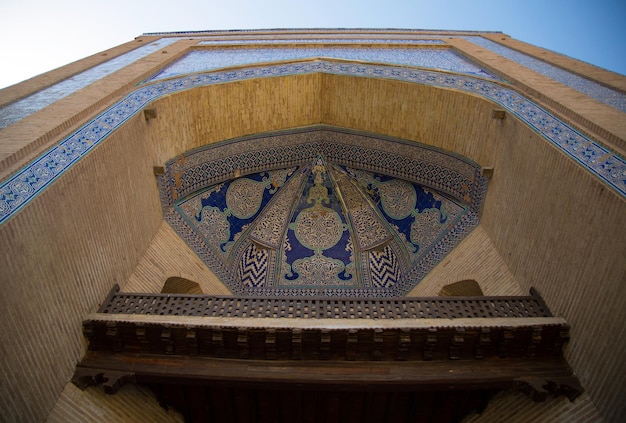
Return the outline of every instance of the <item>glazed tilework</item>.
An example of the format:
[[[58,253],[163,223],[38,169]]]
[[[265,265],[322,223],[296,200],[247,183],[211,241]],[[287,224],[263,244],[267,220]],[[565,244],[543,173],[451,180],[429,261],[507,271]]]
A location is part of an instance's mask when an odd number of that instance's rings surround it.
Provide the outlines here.
[[[356,38],[363,35],[353,31],[365,31],[369,34],[380,33],[399,33],[397,34],[411,33],[418,37],[422,36],[431,37],[435,34],[441,35],[456,34],[454,35],[473,34],[482,34],[489,33],[500,34],[503,32],[497,31],[454,30],[438,30],[413,28],[409,29],[365,28],[355,28],[347,30],[336,28],[283,28],[279,29],[266,29],[262,32],[275,33],[281,32],[280,36],[289,36],[283,33],[293,32],[298,33],[293,37],[302,37],[302,34],[312,33],[313,34],[334,34],[344,36],[352,36]],[[200,34],[210,34],[213,36],[222,34],[235,35],[244,35],[248,33],[252,33],[257,37],[259,30],[253,29],[237,29],[233,30],[213,30],[191,31],[162,32],[144,33],[143,36],[166,36],[170,37],[177,36],[182,37],[186,35],[194,37],[200,37]]]
[[[25,98],[0,108],[0,129],[8,126],[42,109],[92,83],[107,76],[124,67],[176,41],[176,39],[170,39],[164,38],[138,48],[108,61],[35,93]]]
[[[486,98],[512,113],[532,128],[555,147],[561,150],[596,177],[626,198],[626,161],[587,137],[522,95],[503,85],[488,80],[440,72],[381,65],[350,64],[319,60],[310,62],[251,67],[234,71],[225,71],[184,76],[141,86],[69,136],[28,165],[0,184],[0,223],[4,222],[23,207],[76,162],[127,120],[140,111],[149,103],[165,95],[204,86],[254,78],[322,72],[363,77],[392,79],[467,92]]]
[[[470,36],[466,37],[462,37],[473,43],[490,50],[495,53],[565,85],[601,102],[626,113],[626,94],[622,93],[558,67],[550,64],[487,39],[477,36]]]
[[[245,48],[214,50],[202,50],[192,51],[150,78],[151,81],[197,72],[204,72],[221,68],[250,64],[316,58],[329,58],[401,65],[415,66],[443,70],[494,79],[497,78],[451,50],[443,49],[413,48],[379,48],[317,47],[305,48],[301,47],[287,48]]]
[[[387,296],[402,296],[415,286],[478,222],[476,217],[482,206],[487,179],[481,176],[479,166],[456,155],[415,143],[323,126],[226,141],[189,152],[168,162],[159,181],[166,219],[209,266],[219,263],[213,270],[232,291],[244,295]],[[441,195],[433,186],[443,187],[447,193]],[[240,176],[233,178],[236,170]]]
[[[395,43],[406,44],[413,44],[436,45],[445,44],[445,41],[434,39],[418,39],[414,38],[410,39],[373,38],[334,39],[325,38],[290,38],[286,39],[246,39],[224,40],[210,40],[200,41],[198,45],[226,45],[249,44],[269,44],[292,43],[324,43],[333,44],[346,43],[350,44],[354,43],[362,44],[366,43],[377,44],[391,44]]]
[[[381,173],[429,187],[465,202],[476,212],[483,197],[480,191],[473,191],[478,185],[475,179],[482,180],[476,173],[476,165],[460,156],[440,152],[435,148],[424,146],[417,147],[415,142],[403,142],[384,136],[366,135],[351,131],[322,126],[315,129],[290,130],[288,136],[276,134],[261,137],[253,136],[255,149],[242,142],[248,138],[223,143],[219,148],[202,148],[186,154],[182,157],[171,159],[166,165],[166,176],[168,180],[177,180],[168,193],[167,206],[173,206],[174,202],[191,194],[229,179],[234,172],[251,173],[269,169],[267,164],[273,161],[275,167],[299,166],[311,163],[319,153],[329,160],[344,166],[357,166],[367,171]]]

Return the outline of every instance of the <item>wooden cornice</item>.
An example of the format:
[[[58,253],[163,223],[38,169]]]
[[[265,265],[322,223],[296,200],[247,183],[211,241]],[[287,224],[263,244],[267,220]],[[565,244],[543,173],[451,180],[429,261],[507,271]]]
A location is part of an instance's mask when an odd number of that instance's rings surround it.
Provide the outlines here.
[[[253,410],[249,416],[237,421],[278,421],[257,413],[274,408],[273,401],[280,397],[288,416],[302,415],[302,398],[336,407],[323,411],[318,407],[310,410],[318,419],[339,418],[368,407],[361,399],[370,397],[379,404],[371,409],[374,420],[366,413],[361,421],[398,421],[391,409],[401,413],[407,421],[414,421],[417,410],[430,410],[426,421],[457,421],[472,410],[480,411],[495,392],[508,389],[521,390],[539,402],[551,395],[564,395],[573,400],[584,391],[563,356],[563,348],[569,337],[569,327],[564,319],[552,316],[539,296],[513,297],[410,298],[386,300],[316,300],[307,304],[317,318],[295,317],[300,299],[276,300],[292,314],[283,314],[272,305],[276,299],[266,299],[259,310],[246,306],[245,298],[199,296],[184,310],[176,304],[193,296],[155,294],[139,300],[150,306],[136,309],[137,296],[121,294],[114,288],[99,312],[88,316],[83,323],[84,334],[89,341],[89,350],[76,369],[73,382],[81,388],[102,383],[107,393],[114,393],[125,383],[146,384],[154,390],[160,402],[179,408],[188,421],[231,419],[243,406]],[[358,310],[372,309],[388,310],[377,318],[358,318]],[[430,309],[428,316],[408,318],[402,313]],[[353,311],[354,316],[343,315],[342,307]],[[170,312],[154,308],[160,301]],[[325,318],[330,309],[337,316]],[[263,318],[266,308],[273,311]],[[205,304],[200,312],[197,304]]]

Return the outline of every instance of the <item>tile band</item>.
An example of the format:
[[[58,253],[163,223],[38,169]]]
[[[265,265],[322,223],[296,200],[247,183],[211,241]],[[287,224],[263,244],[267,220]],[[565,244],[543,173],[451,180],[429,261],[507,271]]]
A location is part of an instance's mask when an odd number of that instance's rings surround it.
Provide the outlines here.
[[[519,118],[559,149],[621,195],[626,197],[626,161],[581,133],[512,89],[490,81],[463,75],[400,67],[320,61],[273,65],[185,76],[158,82],[140,87],[82,127],[5,181],[0,186],[0,225],[20,210],[62,174],[127,120],[139,112],[145,105],[165,95],[208,85],[265,77],[323,72],[335,74],[399,80],[472,93],[493,101]]]

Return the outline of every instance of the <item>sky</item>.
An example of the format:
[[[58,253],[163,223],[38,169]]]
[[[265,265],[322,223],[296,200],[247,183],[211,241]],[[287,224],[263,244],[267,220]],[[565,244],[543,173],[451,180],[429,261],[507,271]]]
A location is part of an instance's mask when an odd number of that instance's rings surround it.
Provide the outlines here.
[[[429,0],[316,0],[307,2],[302,0],[140,0],[0,0],[0,89],[71,62],[132,40],[143,33],[158,32],[227,29],[308,28],[390,28],[500,31],[522,41],[549,49],[622,74],[626,76],[626,0]]]

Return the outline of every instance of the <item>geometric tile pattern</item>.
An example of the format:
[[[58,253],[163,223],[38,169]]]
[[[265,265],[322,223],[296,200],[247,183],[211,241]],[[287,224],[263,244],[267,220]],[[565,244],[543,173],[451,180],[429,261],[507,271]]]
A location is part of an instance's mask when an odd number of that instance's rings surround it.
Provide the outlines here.
[[[170,207],[178,201],[202,190],[215,186],[231,179],[234,173],[251,174],[266,168],[270,162],[273,168],[279,169],[311,164],[320,154],[329,161],[345,167],[358,167],[364,172],[377,173],[423,185],[467,204],[475,213],[479,211],[480,203],[484,197],[479,191],[484,181],[476,164],[463,157],[415,142],[400,140],[390,137],[322,125],[244,137],[210,145],[193,151],[172,159],[165,164],[165,176],[169,190],[164,192],[166,205]],[[366,180],[368,176],[355,173],[355,177]],[[245,143],[249,139],[254,139],[254,144]]]
[[[475,44],[488,49],[497,54],[515,62],[539,73],[574,89],[586,95],[625,113],[626,113],[626,94],[610,88],[566,70],[492,41],[478,36],[469,36],[465,37],[461,37]]]
[[[255,243],[250,243],[244,251],[243,255],[238,263],[239,275],[242,285],[250,288],[254,288],[262,286],[266,283],[269,258],[268,252],[266,249],[257,247]]]
[[[186,153],[167,162],[164,173],[159,179],[165,219],[231,290],[239,295],[276,296],[378,297],[404,296],[476,225],[487,183],[476,164],[458,156],[416,143],[324,126],[320,126],[252,136],[218,143]]]
[[[312,47],[284,47],[268,48],[260,47],[248,48],[195,50],[190,52],[147,80],[151,81],[199,72],[205,72],[221,68],[259,63],[309,59],[321,57],[348,60],[420,67],[438,69],[492,79],[499,79],[450,49],[414,48],[399,47],[389,48],[365,48],[338,46]]]
[[[369,265],[371,270],[373,286],[377,288],[389,288],[395,285],[399,281],[402,276],[400,269],[399,261],[392,247],[387,245],[381,250],[374,250],[369,253]]]
[[[422,29],[417,28],[411,29],[406,29],[368,28],[367,31],[372,37],[379,36],[380,33],[384,37],[394,33],[407,34],[412,38],[431,38],[435,35],[442,36],[476,34],[490,33],[497,34],[503,34],[499,31],[452,30]],[[278,37],[285,39],[290,39],[304,37],[310,34],[317,36],[324,34],[336,35],[345,38],[353,37],[358,38],[360,34],[352,34],[346,30],[329,28],[282,28],[280,29],[267,29],[262,31],[269,34],[273,33],[271,38]],[[210,39],[225,33],[232,36],[240,36],[249,37],[251,33],[254,38],[261,38],[257,30],[243,29],[235,30],[213,30],[191,31],[161,32],[152,32],[142,34],[145,36],[178,36],[185,39],[193,38],[194,39]]]
[[[158,50],[171,44],[178,40],[165,38],[135,49],[82,72],[51,86],[43,89],[29,96],[0,108],[0,130],[26,117],[96,81],[103,78],[124,67]]]
[[[392,79],[471,93],[492,101],[511,113],[529,126],[555,147],[562,151],[613,190],[626,198],[626,160],[586,136],[538,105],[504,84],[468,76],[427,70],[381,65],[342,63],[326,60],[301,63],[256,66],[230,71],[222,71],[184,76],[141,86],[77,130],[0,184],[0,225],[27,204],[75,163],[87,154],[128,119],[141,111],[147,104],[164,96],[181,91],[209,85],[249,79],[287,75],[314,73],[326,73],[362,77]]]
[[[348,39],[344,38],[340,39],[324,38],[300,38],[272,39],[262,39],[256,38],[254,39],[216,40],[199,41],[198,45],[218,45],[265,44],[297,43],[300,44],[312,43],[319,44],[348,44],[352,43],[357,44],[395,44],[393,43],[405,44],[440,45],[445,44],[443,40],[423,38],[425,39],[413,38],[414,39],[385,38],[373,38],[369,39],[361,38]]]

